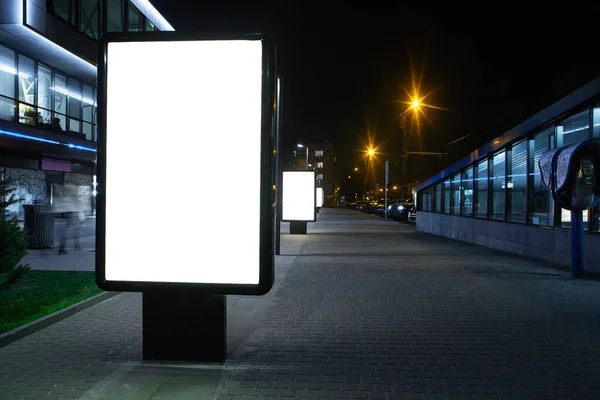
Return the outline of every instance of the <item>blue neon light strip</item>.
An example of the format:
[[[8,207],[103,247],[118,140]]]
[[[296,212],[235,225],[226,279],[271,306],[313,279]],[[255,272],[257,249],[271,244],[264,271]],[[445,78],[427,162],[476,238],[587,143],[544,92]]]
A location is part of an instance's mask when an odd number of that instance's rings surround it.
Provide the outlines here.
[[[29,135],[22,134],[3,130],[0,130],[0,134],[30,140],[32,140],[40,142],[60,145],[64,145],[70,148],[87,151],[96,152],[96,149],[70,143],[62,143],[57,141],[45,139]]]

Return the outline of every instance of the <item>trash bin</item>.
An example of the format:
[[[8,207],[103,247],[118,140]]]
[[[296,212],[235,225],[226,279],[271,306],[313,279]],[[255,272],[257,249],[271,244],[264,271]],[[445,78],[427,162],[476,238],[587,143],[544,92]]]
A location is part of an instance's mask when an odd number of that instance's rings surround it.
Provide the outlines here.
[[[22,205],[24,212],[24,230],[28,231],[29,239],[28,249],[43,249],[52,248],[54,244],[55,215],[51,212],[49,204],[30,204],[28,205]]]

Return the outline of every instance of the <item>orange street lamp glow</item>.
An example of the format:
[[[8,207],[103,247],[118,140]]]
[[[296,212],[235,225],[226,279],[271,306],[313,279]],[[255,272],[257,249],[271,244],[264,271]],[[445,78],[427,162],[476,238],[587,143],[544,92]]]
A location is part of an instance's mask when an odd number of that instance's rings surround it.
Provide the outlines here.
[[[414,99],[412,103],[411,108],[415,109],[419,107],[420,105],[420,101],[418,99]]]
[[[375,154],[375,150],[373,148],[369,148],[368,150],[368,154],[369,156],[373,156]]]

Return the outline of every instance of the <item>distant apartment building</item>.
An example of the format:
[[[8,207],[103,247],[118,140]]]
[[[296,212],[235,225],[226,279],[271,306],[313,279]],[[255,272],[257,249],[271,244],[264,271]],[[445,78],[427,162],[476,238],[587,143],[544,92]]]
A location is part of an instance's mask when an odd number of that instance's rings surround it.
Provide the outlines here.
[[[336,156],[334,146],[327,141],[320,143],[305,143],[300,147],[295,148],[292,152],[291,167],[298,170],[305,170],[308,164],[308,169],[316,171],[317,187],[322,187],[324,191],[324,206],[328,207],[332,207],[336,205],[335,194],[335,180],[334,182]]]
[[[24,199],[23,204],[38,202],[52,203],[52,184],[69,184],[77,187],[80,202],[86,205],[86,213],[92,213],[94,208],[97,129],[96,98],[97,72],[97,40],[102,32],[174,30],[148,0],[0,0],[0,173],[4,177],[14,180],[18,197]],[[24,214],[19,204],[9,210],[22,219]],[[135,101],[135,93],[131,93],[131,101]]]

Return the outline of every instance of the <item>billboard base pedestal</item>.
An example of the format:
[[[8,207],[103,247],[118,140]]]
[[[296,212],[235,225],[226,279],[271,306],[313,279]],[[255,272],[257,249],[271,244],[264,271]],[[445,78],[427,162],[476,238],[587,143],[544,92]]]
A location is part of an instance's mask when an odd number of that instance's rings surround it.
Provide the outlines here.
[[[305,221],[291,221],[290,224],[290,234],[306,234],[307,232],[307,222]]]
[[[226,358],[226,295],[215,295],[199,294],[195,289],[159,290],[143,291],[143,359],[151,360],[205,362],[223,362]]]

